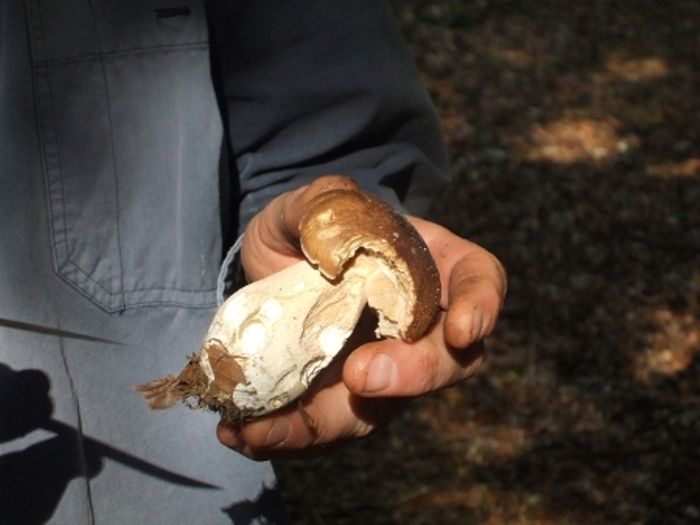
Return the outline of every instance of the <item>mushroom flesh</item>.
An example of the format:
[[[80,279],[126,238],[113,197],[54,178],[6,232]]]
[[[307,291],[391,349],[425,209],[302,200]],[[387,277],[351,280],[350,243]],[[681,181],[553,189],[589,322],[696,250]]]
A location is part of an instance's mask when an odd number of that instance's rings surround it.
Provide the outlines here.
[[[433,322],[440,300],[440,279],[433,259],[424,241],[410,223],[382,199],[355,189],[335,189],[318,194],[306,205],[299,226],[301,247],[306,259],[238,290],[220,306],[205,336],[201,351],[192,357],[178,376],[169,376],[137,387],[152,408],[168,408],[182,401],[219,412],[226,421],[238,421],[257,418],[293,402],[308,390],[313,381],[343,350],[367,306],[374,311],[377,319],[376,337],[400,338],[409,342],[420,338]]]

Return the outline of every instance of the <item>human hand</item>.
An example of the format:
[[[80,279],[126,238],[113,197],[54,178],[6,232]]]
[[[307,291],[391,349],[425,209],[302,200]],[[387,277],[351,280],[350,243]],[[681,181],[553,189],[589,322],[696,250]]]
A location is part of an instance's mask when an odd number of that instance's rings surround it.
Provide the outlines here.
[[[459,237],[437,224],[413,217],[407,217],[428,245],[437,265],[442,285],[441,310],[431,329],[419,340],[411,344],[395,339],[367,342],[350,353],[343,366],[341,377],[317,390],[307,393],[298,404],[289,406],[256,421],[240,424],[220,423],[217,434],[223,444],[254,459],[268,459],[308,455],[321,447],[366,435],[389,418],[395,406],[406,400],[453,384],[473,375],[480,365],[484,350],[482,341],[494,328],[505,296],[506,276],[502,266],[494,256],[479,246]],[[252,219],[246,231],[241,258],[248,279],[252,281],[265,277],[303,258],[298,243],[298,223],[305,203],[320,192],[341,187],[354,187],[354,183],[344,177],[331,176],[318,179],[308,187],[281,195]]]

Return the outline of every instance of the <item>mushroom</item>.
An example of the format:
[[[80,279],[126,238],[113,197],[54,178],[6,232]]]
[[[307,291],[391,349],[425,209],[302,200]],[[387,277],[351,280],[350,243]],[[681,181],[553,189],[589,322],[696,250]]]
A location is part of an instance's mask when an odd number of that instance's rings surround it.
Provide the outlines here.
[[[195,407],[205,407],[219,412],[226,421],[238,421],[257,418],[291,403],[307,391],[314,380],[343,350],[367,306],[376,313],[376,337],[400,338],[409,342],[420,338],[432,324],[439,306],[440,280],[435,263],[424,241],[410,223],[383,200],[356,189],[335,189],[323,192],[311,199],[305,207],[299,225],[301,247],[306,259],[238,290],[220,306],[205,336],[201,351],[192,357],[179,376],[169,376],[137,387],[153,409],[168,408],[183,400]]]

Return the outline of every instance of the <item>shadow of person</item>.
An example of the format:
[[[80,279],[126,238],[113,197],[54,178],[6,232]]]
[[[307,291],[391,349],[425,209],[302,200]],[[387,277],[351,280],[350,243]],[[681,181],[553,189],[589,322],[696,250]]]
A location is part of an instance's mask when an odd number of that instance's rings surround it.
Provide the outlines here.
[[[62,434],[37,443],[20,451],[0,456],[0,515],[5,525],[30,525],[46,523],[54,513],[69,482],[76,477],[92,478],[98,474],[102,467],[102,459],[95,453],[85,453],[81,462],[76,456],[83,454],[79,449],[79,442],[73,436]]]
[[[81,440],[77,430],[67,427],[50,438],[17,451],[0,456],[0,514],[3,524],[12,525],[16,524],[29,525],[45,523],[53,515],[70,480],[79,477],[91,479],[101,471],[103,462],[99,453],[81,445]],[[27,370],[15,371],[0,362],[0,443],[11,442],[47,425],[54,410],[49,396],[50,382],[46,374],[38,370]]]
[[[43,426],[51,418],[53,407],[49,394],[50,383],[47,375],[39,370],[30,370],[14,371],[5,364],[0,363],[0,443],[11,441],[19,438]]]
[[[261,519],[265,523],[275,523],[284,524],[289,523],[289,519],[286,514],[280,493],[275,489],[266,486],[256,499],[237,503],[221,510],[236,524],[247,525],[254,523],[258,523]]]

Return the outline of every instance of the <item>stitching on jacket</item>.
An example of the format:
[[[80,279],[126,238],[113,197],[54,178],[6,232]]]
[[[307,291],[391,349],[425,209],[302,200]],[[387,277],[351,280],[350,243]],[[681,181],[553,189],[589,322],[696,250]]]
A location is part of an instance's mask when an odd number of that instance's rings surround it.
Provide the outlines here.
[[[115,229],[118,261],[119,267],[119,281],[121,293],[121,307],[125,309],[126,303],[124,280],[124,268],[121,237],[121,226],[119,192],[119,178],[117,170],[117,163],[115,155],[115,148],[113,118],[112,113],[112,104],[110,98],[110,90],[104,63],[102,59],[101,42],[93,6],[90,1],[89,4],[90,15],[93,23],[93,32],[100,60],[100,69],[105,92],[107,120],[109,128],[110,154],[112,165],[114,186],[115,218]]]
[[[58,274],[60,278],[91,302],[104,311],[111,313],[146,307],[152,307],[169,306],[187,309],[209,309],[217,306],[217,302],[215,299],[209,300],[203,299],[199,302],[195,302],[175,299],[155,299],[130,302],[124,307],[118,306],[113,306],[112,304],[98,301],[89,291],[77,285],[63,274]],[[205,296],[214,292],[215,290],[205,290],[197,293]],[[187,290],[174,290],[185,293],[192,293]],[[174,291],[171,289],[166,289],[163,291]]]
[[[79,456],[79,463],[84,475],[87,506],[91,525],[95,523],[95,507],[93,499],[91,479],[88,475],[87,460],[87,455],[84,437],[84,432],[83,417],[80,398],[66,355],[65,350],[64,340],[61,336],[59,339],[59,349],[62,362],[67,378],[77,422],[77,449]]]
[[[40,67],[47,67],[64,65],[81,62],[95,60],[102,58],[124,55],[144,54],[155,51],[168,52],[176,52],[201,49],[202,50],[207,50],[209,43],[208,41],[198,41],[179,44],[166,44],[157,46],[139,47],[113,51],[102,51],[95,53],[88,53],[69,58],[51,59],[34,60],[34,65]]]
[[[205,290],[170,287],[144,287],[142,288],[130,288],[124,290],[126,294],[148,292],[168,292],[170,291],[195,294],[216,292],[216,288],[204,289]],[[117,296],[122,295],[122,292],[112,292],[107,289],[78,266],[71,260],[67,258],[66,263],[70,264],[71,268],[82,275],[85,279],[89,281],[97,287],[104,291],[106,295],[113,296]]]
[[[116,211],[116,224],[112,225],[119,230],[120,210],[118,199],[118,180],[116,166],[112,107],[107,84],[104,59],[113,56],[160,51],[165,53],[208,50],[208,40],[178,44],[135,48],[110,52],[100,52],[64,60],[32,60],[34,73],[38,83],[35,88],[37,129],[44,167],[54,270],[57,276],[102,310],[112,313],[140,307],[170,306],[188,309],[206,309],[216,306],[215,288],[197,289],[163,286],[126,289],[123,266],[122,245],[118,237],[117,244],[120,272],[118,277],[121,288],[115,293],[106,287],[115,282],[116,276],[108,276],[100,283],[72,258],[69,248],[69,233],[74,230],[67,222],[68,202],[66,192],[63,151],[60,146],[55,94],[50,67],[99,59],[105,88],[104,101],[107,106],[113,175]],[[28,13],[33,31],[37,55],[46,56],[47,46],[41,10],[32,2],[28,2]]]
[[[165,299],[161,297],[156,299],[146,299],[137,301],[133,300],[128,301],[125,305],[119,304],[95,297],[89,290],[77,283],[68,276],[62,273],[56,273],[60,278],[88,300],[102,310],[109,313],[120,312],[137,308],[166,306],[175,307],[186,309],[208,309],[217,306],[217,302],[216,298],[210,299],[205,298],[208,295],[215,294],[216,289],[208,289],[199,291],[195,290],[188,290],[173,288],[162,288],[130,290],[126,291],[125,296],[129,296],[141,293],[175,292],[185,294],[198,295],[202,296],[196,303],[191,300]],[[105,294],[108,299],[122,294],[114,294],[104,291]],[[98,283],[94,284],[104,290]]]
[[[39,129],[44,139],[40,141],[44,156],[43,161],[46,173],[47,196],[51,225],[52,250],[55,271],[60,274],[59,265],[58,243],[61,243],[66,250],[68,228],[65,217],[65,208],[64,187],[61,176],[63,170],[60,150],[58,146],[57,133],[55,125],[55,107],[49,74],[45,72],[42,75],[46,88],[46,98],[42,97],[40,93],[36,94],[39,100],[37,105],[40,113],[42,105],[51,115],[36,115],[40,123]],[[55,154],[57,161],[58,176],[51,174],[52,168],[49,164],[45,141],[51,140],[43,133],[44,126],[51,129],[54,141]],[[32,23],[32,28],[38,35],[43,54],[46,54],[46,42],[44,37],[43,24],[41,17],[41,9],[37,8],[33,20],[38,19],[38,23]],[[62,212],[57,218],[54,202],[58,198],[58,204],[61,208]],[[58,222],[62,225],[59,229],[53,226]],[[58,188],[58,196],[55,196],[54,186]],[[33,3],[29,9],[34,9]]]

